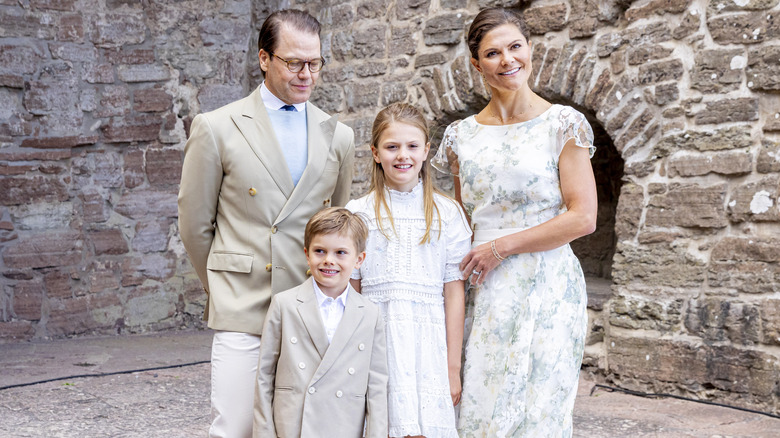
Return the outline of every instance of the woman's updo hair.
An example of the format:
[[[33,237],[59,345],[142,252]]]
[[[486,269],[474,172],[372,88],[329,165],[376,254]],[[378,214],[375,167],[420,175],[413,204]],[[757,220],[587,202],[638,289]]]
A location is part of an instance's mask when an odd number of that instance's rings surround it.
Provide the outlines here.
[[[496,7],[481,10],[471,24],[468,31],[467,42],[472,58],[479,59],[478,51],[481,41],[488,32],[504,24],[512,24],[516,26],[527,41],[530,40],[530,33],[526,24],[520,14],[512,10]]]

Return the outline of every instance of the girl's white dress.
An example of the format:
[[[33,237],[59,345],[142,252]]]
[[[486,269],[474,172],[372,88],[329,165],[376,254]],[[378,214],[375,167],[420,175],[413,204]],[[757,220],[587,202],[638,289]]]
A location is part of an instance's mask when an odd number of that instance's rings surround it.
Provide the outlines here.
[[[458,429],[461,437],[563,437],[572,435],[572,414],[587,325],[586,293],[584,277],[579,263],[568,244],[550,251],[520,254],[509,257],[488,274],[483,285],[469,288],[463,390]],[[574,139],[576,146],[594,151],[592,129],[582,114],[567,106],[554,105],[539,116],[526,122],[502,126],[480,125],[473,116],[449,125],[434,161],[433,166],[460,176],[462,202],[474,229],[474,246],[497,237],[541,224],[566,211],[561,193],[558,160],[566,141]]]
[[[422,183],[418,184],[410,193],[386,190],[388,204],[392,212],[396,233],[392,231],[389,221],[385,218],[384,227],[390,239],[379,231],[375,214],[373,193],[348,203],[346,207],[351,211],[364,213],[368,218],[369,236],[366,249],[367,257],[359,270],[354,271],[352,278],[361,280],[362,294],[379,306],[386,323],[388,370],[389,374],[388,391],[389,436],[423,435],[429,438],[457,438],[455,415],[449,388],[443,289],[444,283],[463,279],[457,266],[470,249],[471,232],[461,209],[454,201],[435,194],[435,201],[441,214],[441,226],[437,224],[435,212],[430,242],[422,245],[418,244],[425,232]]]

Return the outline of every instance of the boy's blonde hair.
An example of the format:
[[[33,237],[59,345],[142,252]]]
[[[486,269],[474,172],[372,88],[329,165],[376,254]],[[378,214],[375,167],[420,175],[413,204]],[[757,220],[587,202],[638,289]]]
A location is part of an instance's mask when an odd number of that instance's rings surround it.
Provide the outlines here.
[[[389,126],[394,123],[403,123],[420,129],[424,134],[426,146],[430,141],[428,128],[425,118],[414,106],[403,103],[393,103],[381,110],[377,115],[372,127],[371,146],[377,148],[382,135]],[[441,220],[439,209],[434,200],[434,193],[445,195],[433,186],[429,161],[426,157],[420,171],[423,188],[423,199],[426,228],[425,233],[419,243],[423,244],[431,241],[430,232],[433,221],[434,210],[439,224]],[[383,222],[381,211],[385,210],[391,226],[395,233],[394,221],[385,196],[385,175],[381,163],[373,162],[370,190],[374,192],[374,209],[379,230],[388,238]],[[441,231],[440,227],[438,237],[440,237]]]
[[[331,207],[322,210],[313,215],[308,222],[305,228],[304,237],[304,246],[308,250],[314,236],[326,234],[341,234],[352,239],[358,253],[364,252],[368,235],[368,229],[364,220],[360,214],[353,213],[347,209],[342,207]]]

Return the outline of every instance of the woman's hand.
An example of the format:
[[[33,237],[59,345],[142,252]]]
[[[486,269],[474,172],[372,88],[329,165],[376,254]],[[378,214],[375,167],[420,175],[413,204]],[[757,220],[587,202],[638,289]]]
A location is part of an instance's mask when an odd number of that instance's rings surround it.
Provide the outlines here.
[[[457,406],[460,402],[462,390],[461,382],[460,377],[460,369],[456,370],[450,369],[448,374],[450,390],[453,403],[454,406]]]
[[[493,253],[491,246],[491,242],[487,242],[472,249],[464,258],[459,266],[464,277],[469,278],[472,284],[481,285],[489,272],[496,268],[501,263]],[[495,244],[498,245],[497,239]],[[505,257],[507,255],[501,254]]]

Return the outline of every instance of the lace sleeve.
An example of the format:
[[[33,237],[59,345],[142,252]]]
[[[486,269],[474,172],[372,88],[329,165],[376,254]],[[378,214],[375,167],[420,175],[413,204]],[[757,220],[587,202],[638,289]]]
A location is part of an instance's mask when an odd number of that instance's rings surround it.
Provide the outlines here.
[[[442,141],[436,154],[431,160],[432,166],[441,172],[457,176],[459,175],[459,168],[457,146],[457,134],[459,121],[455,121],[446,128]]]
[[[569,107],[565,107],[560,113],[558,122],[560,123],[558,133],[557,155],[560,156],[564,146],[570,139],[574,139],[576,147],[587,148],[589,151],[589,156],[592,158],[597,148],[593,145],[594,135],[590,125],[583,114]]]

